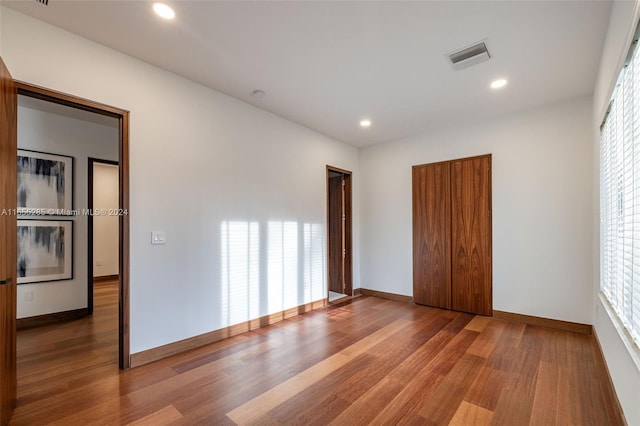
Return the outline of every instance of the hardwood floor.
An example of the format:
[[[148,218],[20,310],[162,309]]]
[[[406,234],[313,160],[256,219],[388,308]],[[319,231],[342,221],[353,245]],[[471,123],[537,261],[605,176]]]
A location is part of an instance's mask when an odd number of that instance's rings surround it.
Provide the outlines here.
[[[622,425],[614,409],[614,402],[599,355],[595,350],[593,337],[410,304],[364,296],[122,373],[117,368],[117,292],[115,286],[96,286],[95,316],[59,325],[19,331],[18,336],[18,405],[11,423],[17,425],[51,424],[70,425],[101,424],[161,425],[166,424],[305,424],[360,425],[371,424],[473,425]]]

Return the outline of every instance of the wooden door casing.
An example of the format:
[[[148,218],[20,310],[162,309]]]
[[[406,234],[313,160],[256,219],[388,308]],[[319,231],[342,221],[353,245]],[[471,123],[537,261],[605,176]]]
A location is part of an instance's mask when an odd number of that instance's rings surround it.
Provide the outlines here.
[[[413,208],[413,287],[415,303],[433,306],[447,309],[451,309],[451,267],[450,244],[450,164],[445,162],[413,167],[412,186]]]
[[[130,368],[129,307],[130,257],[130,241],[129,216],[130,207],[129,174],[130,165],[129,158],[129,111],[75,96],[19,81],[14,81],[18,94],[90,112],[115,118],[119,120],[119,160],[120,164],[119,179],[119,201],[120,209],[126,213],[120,216],[119,221],[120,246],[119,255],[119,269],[120,273],[119,288],[119,368],[124,369]],[[86,285],[92,284],[90,280]]]
[[[345,251],[343,267],[344,289],[343,294],[352,295],[353,291],[352,241],[352,175],[346,172],[343,176],[344,180],[343,203],[344,207],[343,211],[344,215],[344,219],[343,223],[344,229],[344,244],[343,248]]]
[[[0,351],[0,425],[7,425],[16,403],[16,298],[17,248],[17,219],[15,213],[17,206],[17,173],[16,169],[17,157],[17,90],[12,78],[2,59],[0,59],[0,178],[2,184],[2,192],[0,196],[0,283],[0,338],[3,343],[3,347]]]
[[[327,165],[326,168],[327,190],[327,281],[328,290],[350,296],[353,292],[353,267],[352,248],[353,242],[352,231],[353,227],[352,220],[352,172]]]
[[[452,309],[483,315],[492,316],[492,276],[491,241],[491,156],[484,156],[451,161],[451,219],[452,287]]]

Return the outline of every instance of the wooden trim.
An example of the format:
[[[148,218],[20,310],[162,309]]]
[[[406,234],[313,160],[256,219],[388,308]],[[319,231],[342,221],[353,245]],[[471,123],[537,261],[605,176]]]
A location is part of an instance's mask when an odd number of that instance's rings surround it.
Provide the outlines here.
[[[346,254],[344,262],[345,290],[346,294],[352,295],[353,289],[353,246],[352,242],[353,238],[353,210],[352,206],[353,190],[353,175],[349,172],[344,174],[345,187],[344,196],[344,212],[346,217],[345,224],[345,230],[344,249],[346,250]]]
[[[93,215],[90,213],[87,217],[87,294],[87,304],[89,315],[93,314],[94,288],[95,279],[93,275],[94,252],[93,247],[94,243],[93,226]],[[92,212],[94,208],[93,203],[93,182],[94,178],[93,173],[93,160],[88,157],[88,168],[87,183],[88,187],[87,204],[87,208]]]
[[[35,316],[17,319],[16,324],[17,329],[19,330],[47,325],[54,323],[75,320],[89,315],[87,308],[82,308],[80,309],[72,310]]]
[[[545,318],[501,311],[493,310],[493,318],[502,319],[508,321],[523,323],[529,325],[539,326],[554,329],[585,334],[592,334],[592,327],[591,325],[565,321]]]
[[[8,424],[17,401],[17,369],[16,334],[17,276],[17,248],[16,215],[0,215],[0,279],[6,284],[0,285],[0,340],[2,344],[2,349],[0,353],[0,425]],[[0,56],[0,181],[5,189],[0,195],[0,209],[6,209],[10,211],[17,208],[16,185],[17,175],[16,171],[17,143],[17,91],[13,79],[2,58]]]
[[[348,170],[328,165],[326,166],[327,172],[332,171],[339,173],[345,174],[352,175],[352,172]]]
[[[119,275],[106,275],[104,276],[99,276],[93,277],[93,280],[94,284],[99,284],[105,282],[110,282],[115,281],[119,279]]]
[[[18,94],[35,98],[119,119],[119,146],[120,208],[128,213],[120,217],[119,295],[119,369],[126,369],[130,368],[129,297],[130,263],[130,245],[129,240],[130,236],[129,171],[130,164],[129,157],[129,111],[64,93],[52,90],[20,81],[15,81]]]
[[[322,299],[317,301],[309,303],[293,308],[230,326],[224,328],[154,348],[140,352],[131,355],[131,367],[137,367],[166,358],[170,356],[213,343],[234,336],[253,330],[261,328],[304,313],[326,307],[328,299]]]
[[[369,296],[396,301],[407,303],[413,303],[413,297],[380,291],[367,289],[361,287],[359,293],[364,296]]]
[[[130,192],[129,184],[130,182],[129,133],[129,112],[123,111],[120,117],[119,171],[120,189],[119,187],[120,206],[126,213],[120,217],[119,225],[120,229],[119,278],[119,345],[120,349],[119,354],[119,365],[121,369],[126,369],[130,368],[130,327],[129,323],[130,313],[129,287],[130,283]]]
[[[362,295],[361,290],[361,288],[357,288],[353,290],[353,295],[354,297],[359,296],[361,296]]]
[[[83,98],[52,90],[18,80],[14,80],[15,84],[17,88],[18,94],[27,96],[87,111],[116,118],[120,118],[124,112],[128,111],[108,105],[93,101]]]
[[[592,327],[592,344],[595,361],[604,371],[609,386],[607,390],[611,393],[611,398],[614,402],[614,408],[615,413],[621,421],[622,426],[628,425],[613,382],[608,366],[605,360],[601,344],[595,327]]]

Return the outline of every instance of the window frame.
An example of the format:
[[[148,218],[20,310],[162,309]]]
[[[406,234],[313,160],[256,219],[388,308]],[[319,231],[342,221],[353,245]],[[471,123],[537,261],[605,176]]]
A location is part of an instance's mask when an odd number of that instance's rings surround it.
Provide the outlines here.
[[[635,363],[640,369],[640,50],[637,45],[640,35],[640,25],[638,25],[622,69],[619,73],[608,107],[600,127],[599,150],[599,252],[600,270],[598,296]],[[629,261],[631,272],[630,294],[625,294],[625,269],[629,269]],[[621,152],[604,151],[607,143],[610,149],[612,137],[617,148],[622,148]],[[615,214],[617,217],[613,219],[618,229],[613,231],[605,222]],[[631,144],[632,159],[627,158],[625,148],[630,149],[626,144]],[[625,201],[632,201],[631,213],[625,212],[628,208]],[[606,184],[617,186],[609,192],[605,191]],[[617,157],[617,162],[605,163],[613,156]],[[631,83],[630,94],[624,89]],[[631,192],[631,200],[625,198]],[[609,246],[611,238],[616,241]],[[632,113],[626,113],[626,109],[631,109]],[[611,123],[610,119],[616,119],[615,123]],[[604,211],[608,208],[609,217]]]

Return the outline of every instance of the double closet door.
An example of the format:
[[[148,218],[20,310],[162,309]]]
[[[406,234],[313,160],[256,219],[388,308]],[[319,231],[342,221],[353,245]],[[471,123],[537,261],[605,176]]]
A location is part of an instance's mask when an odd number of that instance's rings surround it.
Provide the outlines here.
[[[492,315],[492,260],[491,237],[491,155],[481,156],[423,165],[413,166],[413,286],[415,303],[483,315]]]

